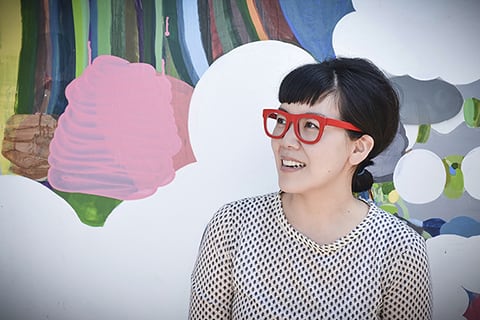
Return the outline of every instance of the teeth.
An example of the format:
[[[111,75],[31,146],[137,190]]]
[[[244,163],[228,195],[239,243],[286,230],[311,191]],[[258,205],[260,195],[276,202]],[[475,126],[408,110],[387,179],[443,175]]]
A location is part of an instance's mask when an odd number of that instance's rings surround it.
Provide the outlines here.
[[[306,164],[298,162],[290,160],[282,160],[282,165],[288,167],[298,168],[302,168],[306,166],[304,165]]]

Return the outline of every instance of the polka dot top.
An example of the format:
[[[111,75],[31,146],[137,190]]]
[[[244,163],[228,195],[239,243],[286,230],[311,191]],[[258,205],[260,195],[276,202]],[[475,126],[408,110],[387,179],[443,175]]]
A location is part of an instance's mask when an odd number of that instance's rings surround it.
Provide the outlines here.
[[[295,230],[288,222],[283,212],[280,192],[249,198],[224,205],[214,216],[206,228],[193,272],[189,315],[190,319],[406,319],[431,319],[432,298],[429,266],[424,239],[399,219],[385,212],[371,202],[368,214],[360,224],[346,236],[330,244],[320,245]]]

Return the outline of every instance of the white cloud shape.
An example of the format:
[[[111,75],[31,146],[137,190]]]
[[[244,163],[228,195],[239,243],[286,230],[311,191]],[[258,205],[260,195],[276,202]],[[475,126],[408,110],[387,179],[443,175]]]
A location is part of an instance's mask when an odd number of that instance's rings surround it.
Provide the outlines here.
[[[478,63],[478,52],[480,52],[480,42],[477,35],[480,30],[480,21],[478,17],[480,10],[480,0],[469,0],[453,1],[449,0],[399,1],[363,0],[353,2],[356,11],[347,15],[336,25],[333,35],[333,47],[337,56],[356,56],[368,58],[384,70],[393,75],[407,75],[420,80],[430,80],[438,77],[452,84],[463,84],[470,83],[480,78],[480,63]]]
[[[455,235],[441,235],[427,240],[427,249],[430,261],[433,286],[434,314],[433,320],[466,320],[462,315],[466,310],[468,306],[469,300],[465,289],[478,293],[480,292],[480,272],[478,267],[480,264],[480,256],[477,249],[480,248],[480,236],[476,236],[467,238]]]

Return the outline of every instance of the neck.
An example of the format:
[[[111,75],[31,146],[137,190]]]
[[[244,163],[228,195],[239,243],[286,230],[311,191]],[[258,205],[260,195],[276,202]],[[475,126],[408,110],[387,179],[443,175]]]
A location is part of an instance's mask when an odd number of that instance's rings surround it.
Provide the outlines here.
[[[300,232],[314,241],[320,244],[330,243],[346,235],[358,225],[364,218],[368,211],[368,206],[364,203],[354,197],[351,193],[341,195],[328,193],[314,193],[312,192],[307,194],[303,193],[299,194],[289,193],[282,194],[282,203],[285,215],[290,224]]]
[[[347,193],[341,194],[329,192],[317,191],[319,192],[299,193],[286,193],[283,197],[284,205],[292,210],[292,212],[301,212],[306,215],[311,216],[317,216],[317,218],[323,217],[327,219],[331,216],[335,216],[344,212],[350,211],[357,205],[358,201],[353,195],[352,193]]]

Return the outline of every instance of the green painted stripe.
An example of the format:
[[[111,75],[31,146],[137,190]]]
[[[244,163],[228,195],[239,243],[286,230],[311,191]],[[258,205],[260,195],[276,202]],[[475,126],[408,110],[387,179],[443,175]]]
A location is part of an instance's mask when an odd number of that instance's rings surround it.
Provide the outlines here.
[[[416,142],[419,143],[425,143],[428,141],[430,134],[431,125],[429,124],[423,124],[418,127],[418,132]]]
[[[232,24],[231,24],[229,3],[225,1],[213,1],[213,11],[217,33],[222,46],[223,52],[226,53],[241,44],[235,33]]]
[[[89,63],[88,58],[88,41],[89,19],[89,6],[88,1],[78,0],[72,0],[72,6],[74,22],[75,40],[76,68],[75,73],[76,77],[80,76],[83,72],[83,71]]]
[[[143,62],[150,64],[155,67],[155,53],[154,49],[155,43],[155,26],[156,22],[155,9],[155,2],[152,0],[143,0],[143,9],[144,31],[144,46],[143,51],[144,53]],[[159,20],[158,23],[162,23]]]
[[[164,57],[165,65],[165,74],[167,74],[175,78],[180,79],[181,77],[179,74],[175,64],[172,55],[168,42],[164,42],[164,49],[165,59]]]
[[[111,7],[111,14],[112,20],[110,33],[111,47],[111,54],[122,58],[126,58],[125,55],[125,1],[121,0],[112,0]]]
[[[138,29],[136,13],[135,5],[134,0],[130,1],[127,0],[125,7],[125,57],[127,61],[134,62],[139,62],[139,48]]]
[[[164,28],[164,24],[163,7],[162,0],[155,0],[155,13],[156,19],[155,32],[154,36],[155,64],[156,70],[161,73],[165,70],[162,69],[163,61],[162,63],[163,55],[163,46]]]
[[[111,55],[111,38],[110,33],[112,21],[112,17],[111,0],[98,0],[97,3],[98,20],[97,23],[98,55]]]
[[[176,2],[169,0],[165,0],[163,4],[163,9],[165,17],[169,17],[169,35],[170,36],[166,37],[165,43],[168,43],[168,49],[170,50],[172,62],[173,62],[178,73],[178,78],[186,82],[191,85],[193,85],[189,74],[185,64],[180,43],[180,37],[184,35],[179,34]],[[172,75],[170,70],[166,67],[166,71],[170,71],[167,74]]]
[[[17,83],[17,93],[13,111],[17,114],[28,114],[32,113],[34,102],[34,96],[35,74],[38,38],[38,28],[41,9],[39,1],[21,0],[22,32],[22,40],[19,58],[19,63]]]
[[[210,66],[213,62],[213,56],[212,39],[211,24],[210,9],[208,1],[197,1],[198,9],[198,16],[200,33],[201,37],[201,41],[204,49],[208,64]]]
[[[255,27],[251,18],[250,14],[246,0],[237,0],[237,5],[242,16],[246,30],[247,33],[252,41],[259,41],[260,39],[258,35]]]
[[[480,100],[474,97],[470,98],[469,98],[464,101],[463,109],[464,113],[464,119],[467,125],[468,126],[472,128],[476,128],[480,127]]]

